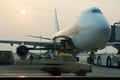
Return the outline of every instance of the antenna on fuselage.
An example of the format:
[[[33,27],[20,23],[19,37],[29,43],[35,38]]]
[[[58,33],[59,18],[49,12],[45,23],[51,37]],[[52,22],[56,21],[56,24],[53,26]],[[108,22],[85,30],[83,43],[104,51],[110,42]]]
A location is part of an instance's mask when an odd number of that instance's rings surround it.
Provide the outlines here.
[[[60,31],[59,30],[59,25],[57,16],[57,12],[55,8],[55,22],[56,32]]]

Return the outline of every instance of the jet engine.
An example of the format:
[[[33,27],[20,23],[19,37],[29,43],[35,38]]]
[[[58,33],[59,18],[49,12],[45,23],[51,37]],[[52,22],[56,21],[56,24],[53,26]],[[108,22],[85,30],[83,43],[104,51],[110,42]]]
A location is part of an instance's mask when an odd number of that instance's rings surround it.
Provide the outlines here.
[[[17,52],[17,55],[21,58],[19,59],[23,59],[24,60],[27,56],[29,52],[28,48],[25,46],[24,45],[17,47],[16,54]]]

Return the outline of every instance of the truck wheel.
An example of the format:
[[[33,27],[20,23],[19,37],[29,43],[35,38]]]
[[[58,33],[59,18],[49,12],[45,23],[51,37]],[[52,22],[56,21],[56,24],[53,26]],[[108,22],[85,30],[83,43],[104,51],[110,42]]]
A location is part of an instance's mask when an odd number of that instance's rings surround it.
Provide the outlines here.
[[[57,71],[53,71],[52,70],[51,75],[56,76],[60,76],[61,74],[60,70],[59,72]]]
[[[54,76],[60,76],[61,75],[61,71],[57,68],[53,68],[51,72],[50,70],[50,74]]]
[[[77,72],[76,73],[77,76],[86,76],[86,72],[87,74],[86,70],[82,70],[84,69],[80,70]]]
[[[91,64],[90,63],[90,57],[87,57],[87,63]]]
[[[102,57],[98,56],[97,61],[97,65],[101,65],[101,58]]]
[[[109,57],[108,56],[106,66],[109,67],[111,67],[111,58]]]

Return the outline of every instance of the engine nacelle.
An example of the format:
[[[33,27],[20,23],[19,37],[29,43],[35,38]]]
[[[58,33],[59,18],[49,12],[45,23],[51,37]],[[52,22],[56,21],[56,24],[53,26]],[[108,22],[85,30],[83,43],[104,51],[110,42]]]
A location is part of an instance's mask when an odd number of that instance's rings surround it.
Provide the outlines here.
[[[17,54],[20,58],[21,59],[25,59],[27,56],[29,52],[28,48],[25,46],[24,45],[17,47],[16,54],[17,52]]]

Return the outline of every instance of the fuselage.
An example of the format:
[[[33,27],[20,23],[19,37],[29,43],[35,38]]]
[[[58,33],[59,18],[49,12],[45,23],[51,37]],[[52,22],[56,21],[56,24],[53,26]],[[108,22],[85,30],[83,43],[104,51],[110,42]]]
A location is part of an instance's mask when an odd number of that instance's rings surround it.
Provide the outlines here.
[[[81,50],[99,49],[103,49],[105,46],[105,45],[109,39],[111,34],[111,29],[110,25],[103,14],[100,10],[101,9],[99,9],[95,7],[88,9],[81,13],[77,20],[72,24],[68,26],[64,29],[56,33],[53,37],[60,36],[66,36],[70,38],[71,38],[72,41],[76,49]]]

